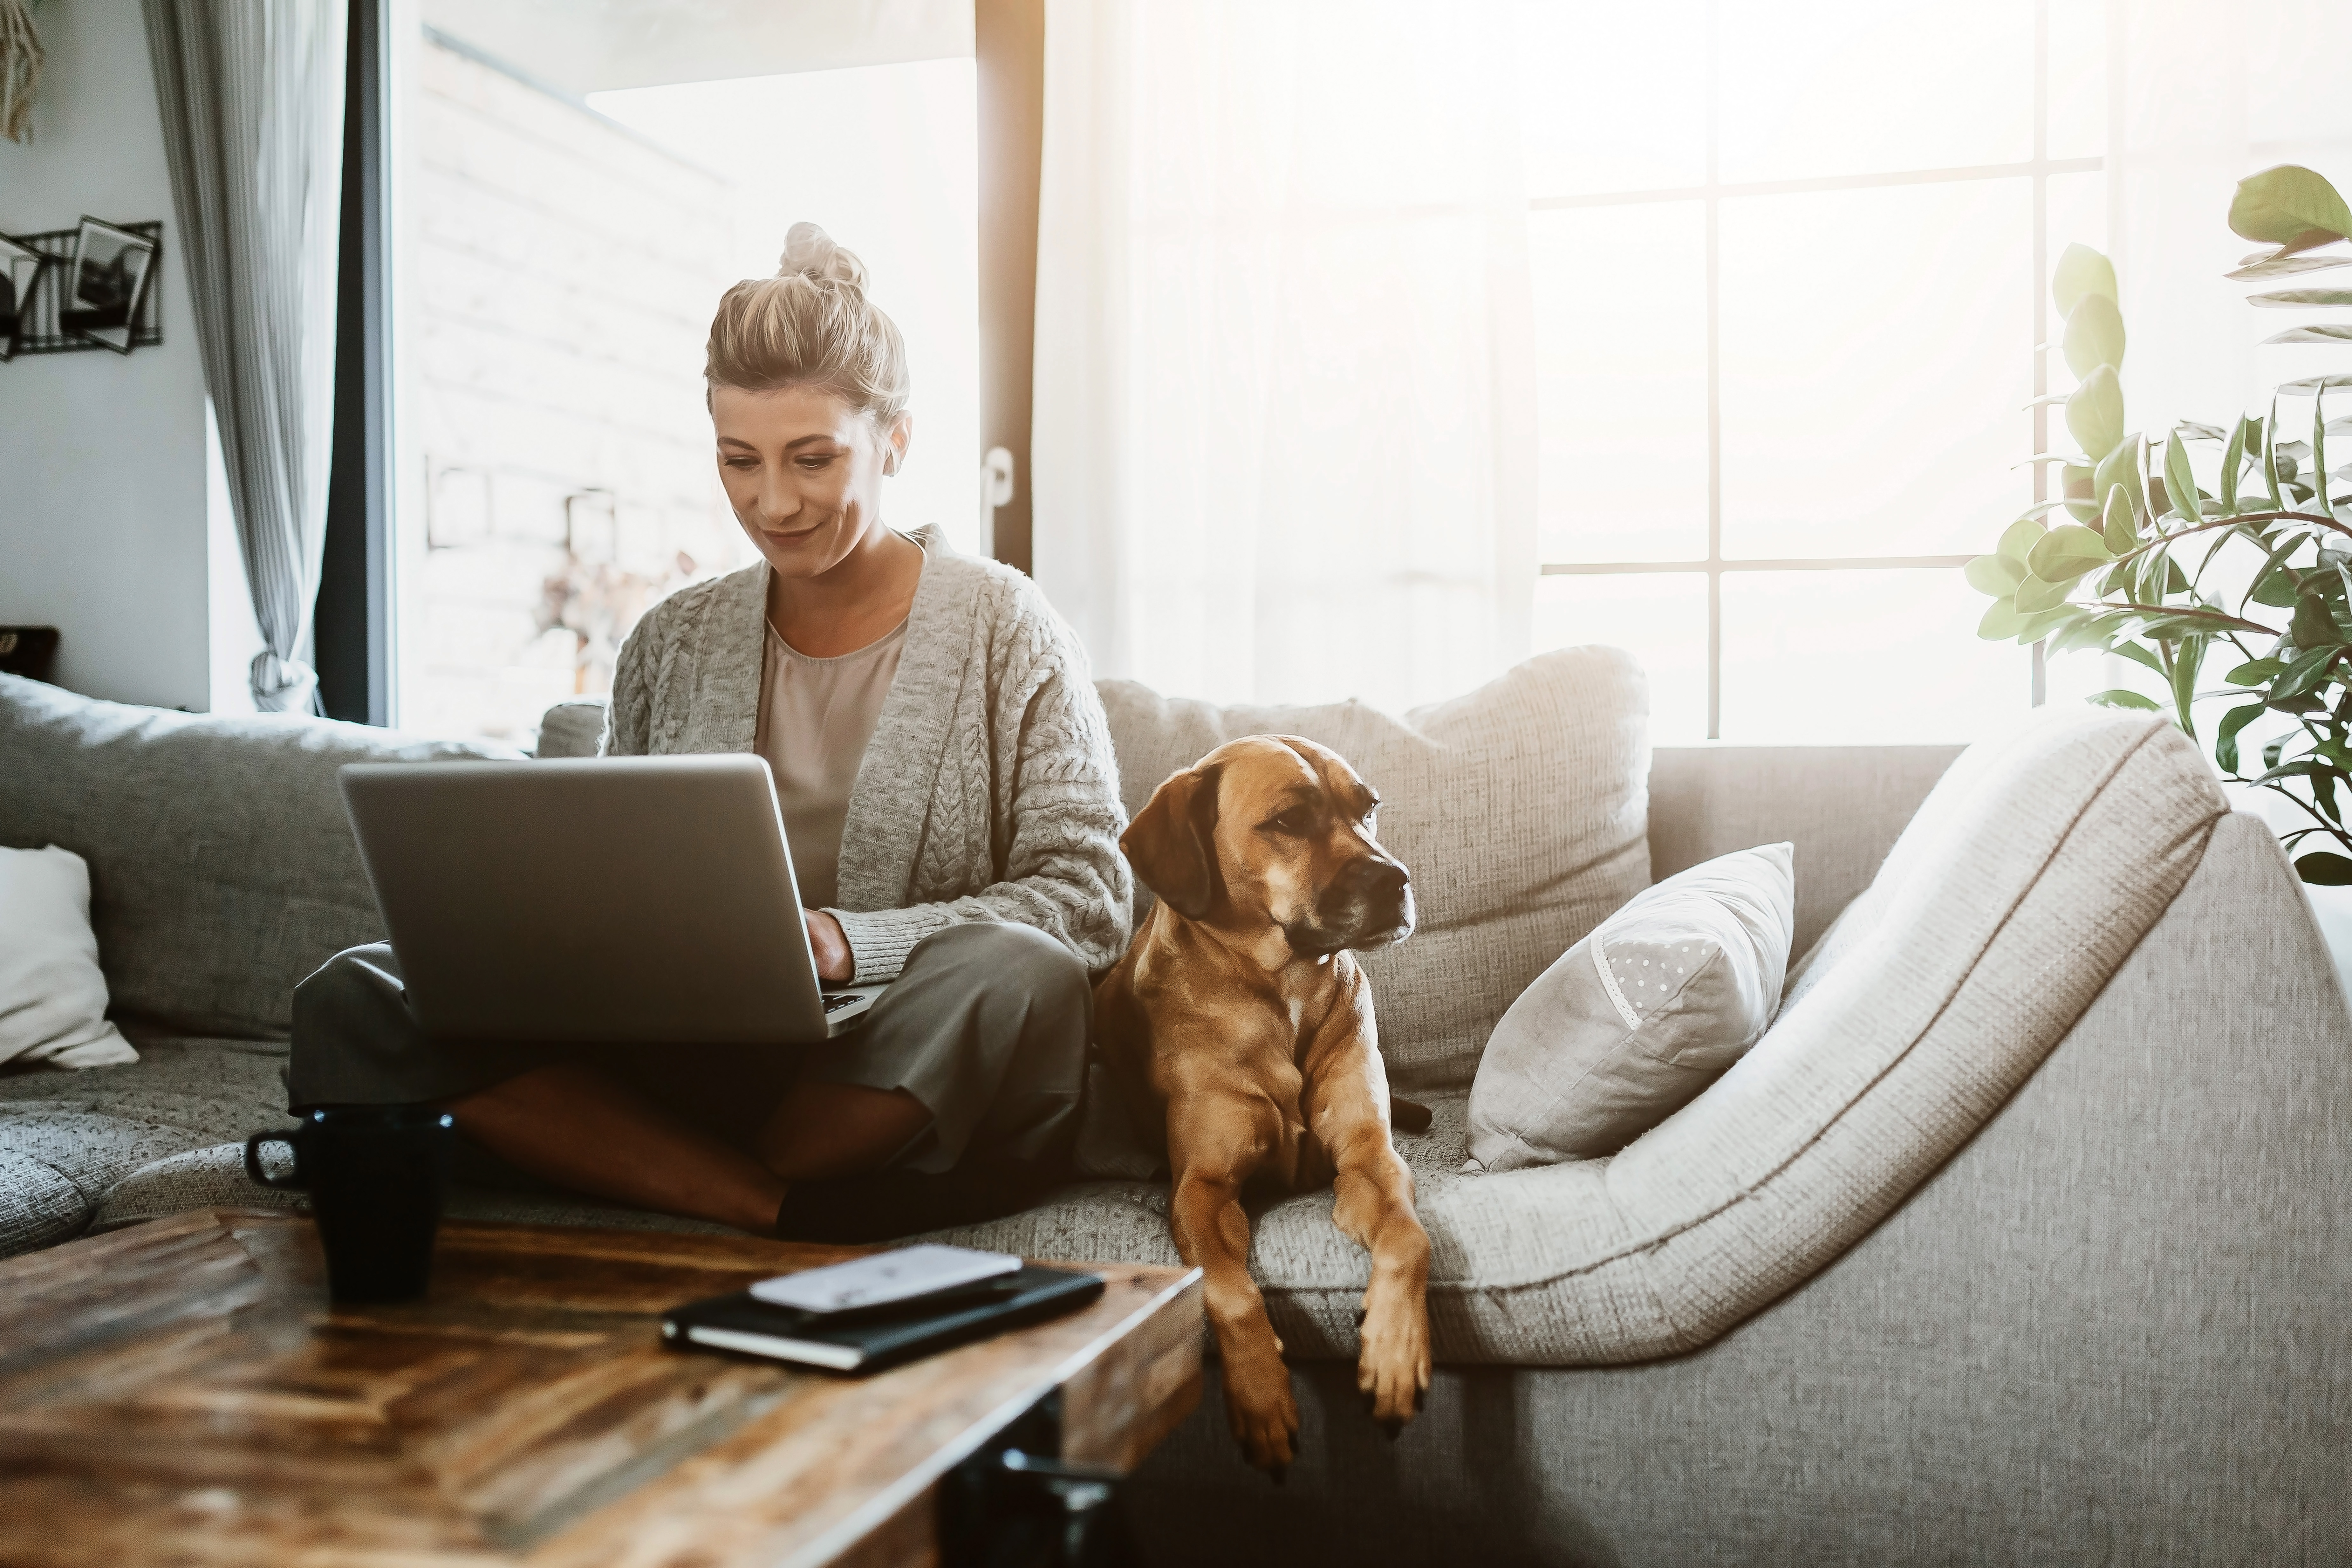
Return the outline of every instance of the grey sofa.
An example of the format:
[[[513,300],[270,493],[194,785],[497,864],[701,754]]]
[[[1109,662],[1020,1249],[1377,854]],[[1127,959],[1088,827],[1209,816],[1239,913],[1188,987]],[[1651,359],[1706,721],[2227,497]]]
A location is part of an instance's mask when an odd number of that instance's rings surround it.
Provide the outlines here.
[[[2352,1560],[2352,1023],[2314,925],[2269,833],[2207,801],[2153,731],[2108,728],[1977,772],[1935,795],[1940,827],[1883,859],[1956,755],[1949,748],[1659,750],[1649,771],[1648,844],[1654,875],[1775,838],[1797,844],[1801,952],[1847,907],[1756,1061],[1619,1160],[1529,1173],[1540,1182],[1461,1176],[1460,1094],[1439,1093],[1432,1133],[1404,1140],[1433,1237],[1440,1373],[1426,1414],[1391,1445],[1356,1407],[1347,1305],[1361,1269],[1308,1196],[1261,1213],[1256,1266],[1293,1352],[1307,1426],[1286,1486],[1276,1490],[1235,1456],[1214,1397],[1138,1474],[1132,1501],[1151,1561],[1605,1563],[2338,1562]],[[282,1201],[243,1182],[229,1141],[278,1120],[286,991],[328,952],[377,932],[331,781],[341,761],[426,752],[395,736],[311,721],[199,719],[95,703],[0,677],[0,845],[65,844],[92,861],[100,947],[137,1066],[0,1075],[0,1251],[23,1250],[205,1203]],[[1146,1184],[1086,1184],[1015,1219],[959,1235],[1061,1256],[1166,1257],[1163,1198]],[[469,1191],[461,1213],[565,1222],[686,1225],[588,1205]],[[2010,834],[2039,858],[2014,886],[1974,873],[1954,847]],[[553,713],[541,747],[578,750],[593,712]],[[1838,1110],[1815,1121],[1801,1098],[1835,1083]],[[1151,750],[1113,721],[1123,760]],[[1662,1190],[1696,1217],[1642,1205]]]

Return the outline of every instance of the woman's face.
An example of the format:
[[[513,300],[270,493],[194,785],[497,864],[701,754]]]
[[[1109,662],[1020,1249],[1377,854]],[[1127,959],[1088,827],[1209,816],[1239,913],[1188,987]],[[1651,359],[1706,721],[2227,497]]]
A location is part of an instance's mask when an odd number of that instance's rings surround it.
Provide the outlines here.
[[[902,414],[885,429],[835,393],[802,385],[762,393],[719,386],[710,395],[719,471],[735,514],[752,542],[779,575],[811,579],[832,570],[882,523],[881,482],[902,460],[911,432],[911,416]]]

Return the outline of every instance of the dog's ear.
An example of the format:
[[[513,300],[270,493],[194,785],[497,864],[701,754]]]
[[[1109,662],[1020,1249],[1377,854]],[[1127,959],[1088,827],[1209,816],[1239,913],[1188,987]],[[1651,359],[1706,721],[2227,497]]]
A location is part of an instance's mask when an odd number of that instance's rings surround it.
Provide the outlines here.
[[[1213,838],[1217,817],[1218,768],[1209,767],[1178,772],[1163,783],[1120,837],[1120,847],[1143,885],[1182,917],[1197,921],[1208,912],[1221,886]]]

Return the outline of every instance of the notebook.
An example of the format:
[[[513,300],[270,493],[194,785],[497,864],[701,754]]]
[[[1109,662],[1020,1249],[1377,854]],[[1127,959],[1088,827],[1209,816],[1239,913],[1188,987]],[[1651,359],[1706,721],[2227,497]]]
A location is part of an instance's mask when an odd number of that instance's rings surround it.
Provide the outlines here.
[[[1098,1275],[1024,1264],[1018,1272],[892,1307],[820,1315],[761,1300],[747,1290],[690,1303],[665,1314],[662,1335],[672,1347],[699,1346],[850,1373],[866,1373],[1076,1310],[1100,1297],[1105,1282]]]

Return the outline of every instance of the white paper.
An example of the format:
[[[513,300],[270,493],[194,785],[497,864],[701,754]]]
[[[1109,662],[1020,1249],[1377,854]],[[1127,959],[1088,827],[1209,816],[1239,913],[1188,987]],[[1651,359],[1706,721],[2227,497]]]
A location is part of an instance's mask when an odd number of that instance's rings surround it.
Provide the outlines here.
[[[761,1281],[751,1287],[751,1295],[762,1301],[818,1314],[891,1304],[951,1289],[1014,1272],[1023,1266],[1015,1256],[927,1243]]]

